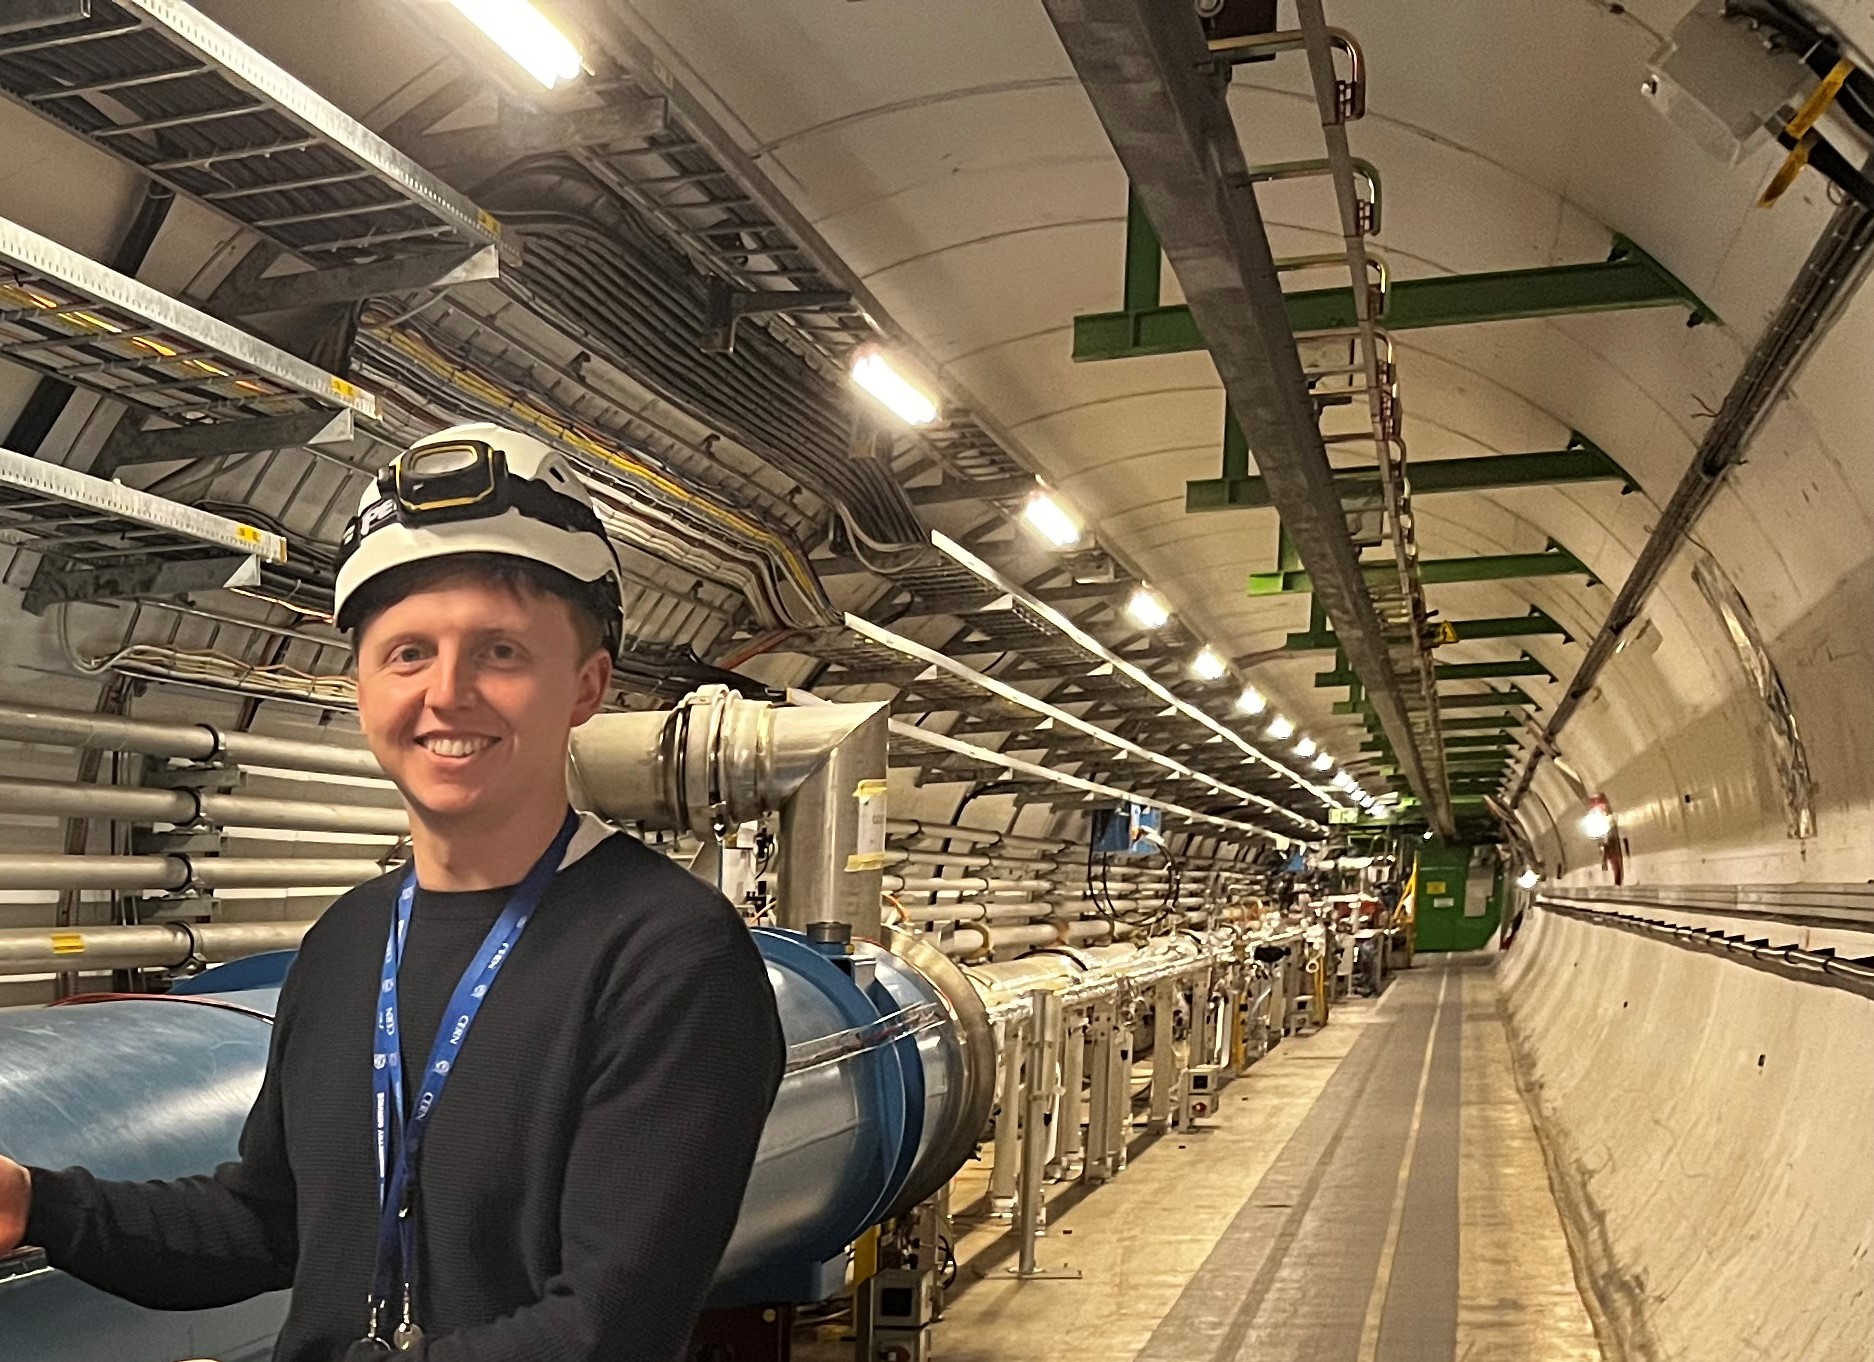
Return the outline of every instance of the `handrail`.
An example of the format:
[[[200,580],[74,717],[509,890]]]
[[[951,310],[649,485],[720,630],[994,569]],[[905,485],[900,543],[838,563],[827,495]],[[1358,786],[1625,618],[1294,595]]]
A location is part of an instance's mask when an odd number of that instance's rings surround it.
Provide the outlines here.
[[[1717,956],[1791,981],[1835,987],[1874,1001],[1874,958],[1844,959],[1827,950],[1809,950],[1792,946],[1777,947],[1707,928],[1689,927],[1648,918],[1594,909],[1543,896],[1536,904],[1545,911],[1660,941],[1692,952]]]

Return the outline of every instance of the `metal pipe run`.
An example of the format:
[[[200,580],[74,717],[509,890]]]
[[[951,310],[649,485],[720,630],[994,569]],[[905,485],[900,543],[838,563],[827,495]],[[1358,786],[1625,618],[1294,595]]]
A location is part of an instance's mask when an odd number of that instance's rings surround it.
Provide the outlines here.
[[[569,775],[576,805],[615,820],[640,822],[647,827],[685,829],[703,837],[770,812],[780,814],[779,922],[797,931],[816,921],[842,920],[864,939],[878,938],[885,834],[886,751],[889,711],[884,703],[781,706],[746,699],[724,687],[706,687],[668,711],[600,715],[573,733]]]
[[[328,774],[383,778],[382,770],[368,750],[272,738],[249,733],[227,732],[207,724],[160,724],[96,714],[0,704],[0,739],[24,743],[136,753],[152,757],[271,767]]]
[[[308,921],[256,923],[157,924],[136,926],[109,926],[54,930],[30,929],[0,929],[0,976],[81,970],[95,971],[150,968],[177,969],[191,963],[216,963],[265,952],[295,949],[312,923]]]
[[[266,888],[351,886],[382,875],[385,868],[373,860],[353,859],[191,857],[175,854],[146,856],[34,855],[0,855],[0,889],[87,889],[121,891],[180,891],[185,889]]]
[[[308,801],[280,800],[208,791],[115,786],[13,778],[0,785],[0,812],[110,819],[132,823],[186,825],[200,821],[229,826],[403,836],[409,828],[404,810]]]

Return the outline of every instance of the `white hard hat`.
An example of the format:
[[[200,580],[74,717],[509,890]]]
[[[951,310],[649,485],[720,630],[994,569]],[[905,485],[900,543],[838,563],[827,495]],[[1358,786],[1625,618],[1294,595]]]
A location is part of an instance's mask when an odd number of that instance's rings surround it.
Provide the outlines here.
[[[421,439],[393,460],[365,491],[340,543],[334,618],[340,629],[354,628],[357,594],[366,583],[390,570],[423,561],[464,554],[501,555],[545,565],[589,588],[590,605],[606,625],[606,647],[615,654],[623,631],[622,573],[616,551],[600,522],[587,491],[563,456],[537,437],[487,422],[455,426]]]

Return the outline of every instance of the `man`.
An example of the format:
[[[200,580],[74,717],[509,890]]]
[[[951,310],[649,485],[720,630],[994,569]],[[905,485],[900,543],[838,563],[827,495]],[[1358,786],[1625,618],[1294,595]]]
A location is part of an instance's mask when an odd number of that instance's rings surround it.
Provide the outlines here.
[[[207,1177],[123,1184],[0,1162],[0,1253],[32,1241],[60,1268],[107,1291],[155,1308],[206,1308],[291,1286],[276,1362],[334,1362],[393,1355],[436,1362],[672,1362],[682,1351],[733,1227],[785,1052],[764,965],[738,916],[719,895],[659,854],[568,811],[564,776],[569,732],[600,708],[622,632],[621,570],[586,493],[564,461],[538,439],[490,425],[466,425],[418,442],[370,487],[345,534],[337,583],[337,622],[353,633],[361,728],[410,811],[412,866],[347,892],[309,932],[280,997],[265,1079],[232,1162]]]

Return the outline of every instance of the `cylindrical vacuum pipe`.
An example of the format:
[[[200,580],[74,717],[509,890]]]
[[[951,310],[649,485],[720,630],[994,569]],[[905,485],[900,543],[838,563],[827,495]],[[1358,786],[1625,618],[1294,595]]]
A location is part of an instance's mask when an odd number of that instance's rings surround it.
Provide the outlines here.
[[[272,888],[346,886],[361,883],[384,872],[376,861],[299,858],[239,858],[167,856],[5,855],[0,856],[0,889],[87,889],[129,891],[178,891],[193,885],[203,888]]]
[[[313,801],[282,800],[205,791],[101,785],[15,778],[0,784],[0,812],[108,819],[137,823],[192,824],[198,817],[218,825],[402,836],[409,828],[404,810]]]
[[[721,686],[698,691],[669,712],[599,716],[573,733],[570,769],[576,803],[610,818],[708,835],[717,822],[736,823],[771,811],[780,813],[777,916],[782,926],[800,930],[813,921],[846,921],[858,936],[874,940],[880,935],[880,884],[884,865],[887,705],[876,703],[783,707],[746,699]]]
[[[383,778],[382,770],[368,750],[279,739],[238,732],[224,732],[210,725],[160,724],[96,714],[0,704],[0,739],[28,743],[135,753],[155,757],[205,761],[219,757],[233,764],[268,766],[301,771]]]
[[[181,967],[193,959],[214,963],[266,952],[297,948],[311,921],[255,923],[157,924],[134,926],[105,926],[63,929],[0,929],[0,976],[52,972]]]

